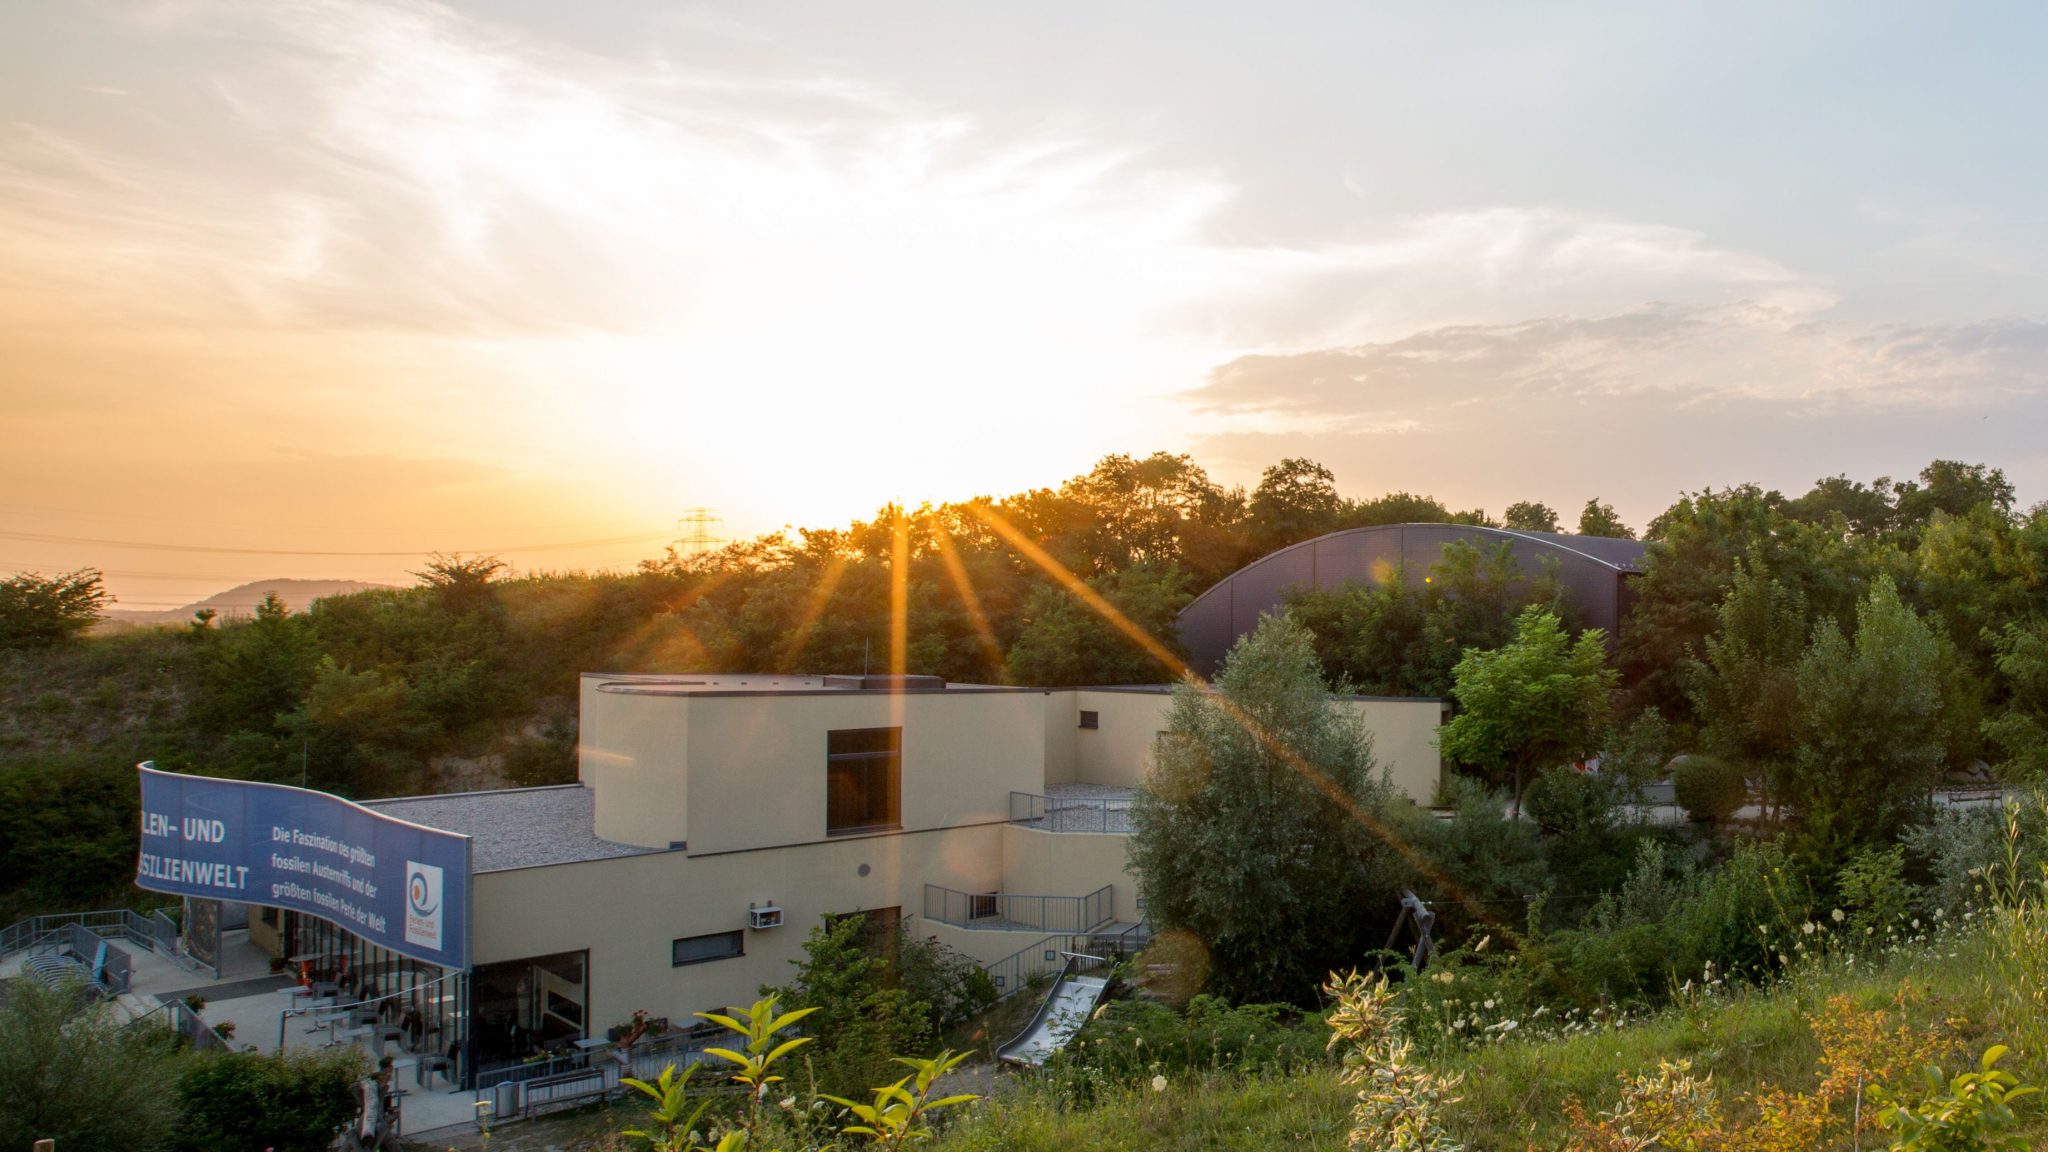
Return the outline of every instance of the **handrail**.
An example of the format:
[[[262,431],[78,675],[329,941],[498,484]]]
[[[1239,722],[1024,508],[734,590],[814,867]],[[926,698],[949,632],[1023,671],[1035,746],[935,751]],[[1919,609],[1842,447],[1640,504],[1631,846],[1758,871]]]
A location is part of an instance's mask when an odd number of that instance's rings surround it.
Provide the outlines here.
[[[545,1060],[507,1062],[478,1069],[475,1090],[479,1096],[502,1084],[527,1082],[551,1076],[586,1070],[601,1058],[617,1070],[616,1048],[605,1049],[605,1058],[584,1052],[571,1052]],[[635,1046],[626,1054],[632,1075],[646,1077],[659,1073],[656,1063],[679,1055],[688,1058],[681,1061],[666,1060],[682,1067],[701,1062],[703,1050],[715,1044],[721,1032],[713,1028],[700,1031],[687,1031]]]
[[[1055,797],[1034,793],[1011,791],[1009,822],[1037,830],[1058,833],[1084,833],[1127,834],[1132,831],[1133,798],[1113,796]]]
[[[1082,935],[1112,919],[1114,886],[1108,884],[1083,896],[1024,895],[1005,893],[969,893],[929,884],[924,886],[924,918],[962,928],[1055,932]]]
[[[21,952],[48,945],[59,935],[79,928],[102,940],[125,939],[186,965],[188,960],[179,947],[177,926],[158,909],[147,916],[126,907],[79,912],[43,914],[24,918],[0,929],[0,960]]]
[[[1133,955],[1151,941],[1151,932],[1147,924],[1141,922],[1118,931],[1049,935],[1009,955],[982,966],[996,988],[998,1000],[1026,988],[1033,979],[1058,967],[1062,955],[1080,953],[1107,958]]]

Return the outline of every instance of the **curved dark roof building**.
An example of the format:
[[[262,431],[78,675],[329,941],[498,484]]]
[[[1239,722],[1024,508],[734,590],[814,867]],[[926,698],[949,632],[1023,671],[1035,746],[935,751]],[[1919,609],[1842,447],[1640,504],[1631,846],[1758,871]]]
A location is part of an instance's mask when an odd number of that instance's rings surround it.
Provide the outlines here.
[[[1547,559],[1557,564],[1557,575],[1584,626],[1604,628],[1613,639],[1634,598],[1627,582],[1642,571],[1645,546],[1641,541],[1447,524],[1397,524],[1343,530],[1287,547],[1259,559],[1219,582],[1183,609],[1178,618],[1179,633],[1195,671],[1210,676],[1237,639],[1254,628],[1261,613],[1283,606],[1289,591],[1296,588],[1330,588],[1353,582],[1378,582],[1403,571],[1411,582],[1420,583],[1449,543],[1462,540],[1483,547],[1509,542],[1515,560],[1527,576],[1541,572]]]

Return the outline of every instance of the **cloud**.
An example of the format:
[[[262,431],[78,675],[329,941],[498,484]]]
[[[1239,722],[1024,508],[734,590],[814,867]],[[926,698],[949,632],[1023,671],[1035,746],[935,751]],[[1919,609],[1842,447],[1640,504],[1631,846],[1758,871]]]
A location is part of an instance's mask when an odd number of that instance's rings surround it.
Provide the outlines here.
[[[1753,305],[1679,307],[1666,305],[1592,317],[1548,317],[1511,324],[1444,327],[1379,343],[1231,360],[1181,399],[1207,423],[1195,442],[1198,455],[1249,470],[1289,455],[1311,455],[1336,469],[1348,490],[1427,489],[1455,502],[1483,504],[1490,493],[1519,492],[1563,508],[1602,493],[1641,521],[1682,490],[1754,480],[1800,490],[1821,474],[1910,474],[1938,455],[1992,462],[2037,494],[2048,484],[2048,457],[2032,432],[2048,421],[2048,323],[2012,319],[1933,325],[1854,325]]]

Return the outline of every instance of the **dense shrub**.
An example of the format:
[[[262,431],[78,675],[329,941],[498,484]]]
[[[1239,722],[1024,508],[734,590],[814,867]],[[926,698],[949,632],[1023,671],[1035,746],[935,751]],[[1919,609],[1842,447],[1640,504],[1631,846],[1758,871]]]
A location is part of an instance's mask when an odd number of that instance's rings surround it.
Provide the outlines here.
[[[928,1051],[937,1037],[995,1001],[995,990],[989,976],[971,959],[930,937],[919,937],[902,928],[884,932],[871,929],[864,916],[827,917],[806,939],[794,982],[784,987],[762,987],[762,995],[778,997],[785,1010],[816,1009],[802,1027],[816,1042],[804,1052],[819,1090],[841,1093],[857,1092],[898,1079],[902,1072],[893,1059],[904,1053]]]
[[[1286,1072],[1327,1063],[1328,1030],[1320,1017],[1283,1004],[1253,1004],[1233,1007],[1217,996],[1195,996],[1184,1013],[1147,1000],[1115,1000],[1084,1027],[1049,1067],[1055,1077],[1067,1075],[1079,1086],[1092,1082],[1133,1083],[1162,1074],[1217,1071],[1237,1073]]]
[[[179,1152],[213,1152],[226,1149],[268,1149],[274,1152],[319,1152],[328,1147],[359,1110],[353,1085],[365,1075],[361,1057],[353,1050],[265,1055],[252,1052],[225,1053],[195,1058],[179,1078],[177,1093],[181,1115],[172,1146]]]
[[[1408,837],[1420,858],[1411,884],[1438,914],[1438,937],[1444,939],[1474,938],[1498,925],[1520,926],[1527,918],[1530,898],[1544,891],[1551,881],[1535,824],[1528,820],[1512,821],[1504,818],[1509,799],[1465,778],[1456,778],[1443,789],[1442,798],[1456,805],[1450,820],[1420,819],[1399,830]]]
[[[1761,978],[1776,971],[1805,947],[1800,938],[1811,907],[1811,895],[1788,855],[1776,843],[1740,845],[1722,867],[1703,872],[1686,856],[1649,839],[1640,844],[1635,867],[1625,882],[1598,903],[1579,929],[1553,933],[1530,947],[1545,986],[1544,995],[1587,1005],[1601,1000],[1653,1004],[1684,982]]]
[[[173,1091],[175,1038],[166,1029],[125,1027],[115,1019],[110,1005],[89,1003],[81,987],[48,988],[32,979],[11,980],[0,1003],[0,1148],[27,1149],[38,1139],[54,1139],[59,1149],[121,1149],[125,1152],[148,1152],[165,1147],[177,1116],[177,1100]]]
[[[1901,840],[1930,880],[1926,902],[1950,915],[1991,903],[1999,894],[1993,890],[2003,879],[2039,877],[2048,862],[2048,796],[2038,795],[2005,809],[1937,809],[1926,823],[1906,830]],[[2008,840],[2007,816],[2015,822],[2014,835]]]
[[[1747,800],[1747,784],[1741,768],[1726,761],[1711,756],[1689,755],[1675,761],[1672,771],[1675,801],[1696,821],[1720,824],[1729,819]]]

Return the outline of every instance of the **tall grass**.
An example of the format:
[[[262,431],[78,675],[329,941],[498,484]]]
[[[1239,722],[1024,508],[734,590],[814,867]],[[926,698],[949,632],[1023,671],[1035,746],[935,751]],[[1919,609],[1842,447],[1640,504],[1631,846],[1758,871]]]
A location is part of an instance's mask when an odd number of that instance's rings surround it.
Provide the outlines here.
[[[1808,1023],[1838,994],[1865,1009],[1889,1008],[1912,1027],[1951,1036],[1950,1066],[1996,1042],[2014,1046],[2013,1069],[2030,1082],[2048,1080],[2048,1016],[2041,996],[2048,987],[2048,920],[2037,881],[2029,900],[1938,928],[1910,929],[1892,944],[1856,953],[1817,924],[1808,958],[1768,987],[1696,985],[1667,1010],[1615,1027],[1534,1035],[1525,1030],[1436,1058],[1441,1071],[1464,1074],[1461,1100],[1445,1116],[1451,1133],[1476,1152],[1517,1152],[1563,1144],[1565,1103],[1576,1097],[1597,1108],[1614,1100],[1621,1075],[1655,1070],[1660,1061],[1688,1058],[1697,1074],[1711,1074],[1723,1100],[1737,1100],[1769,1087],[1811,1091],[1821,1050]],[[1025,1078],[966,1115],[933,1147],[949,1152],[1004,1149],[1157,1150],[1289,1147],[1344,1148],[1350,1097],[1332,1069],[1311,1069],[1288,1074],[1201,1071],[1163,1085],[1104,1083],[1085,1107],[1053,1083]],[[2048,1148],[2048,1117],[2039,1106],[2028,1110],[2027,1137]],[[1917,992],[1901,1002],[1902,984]]]

